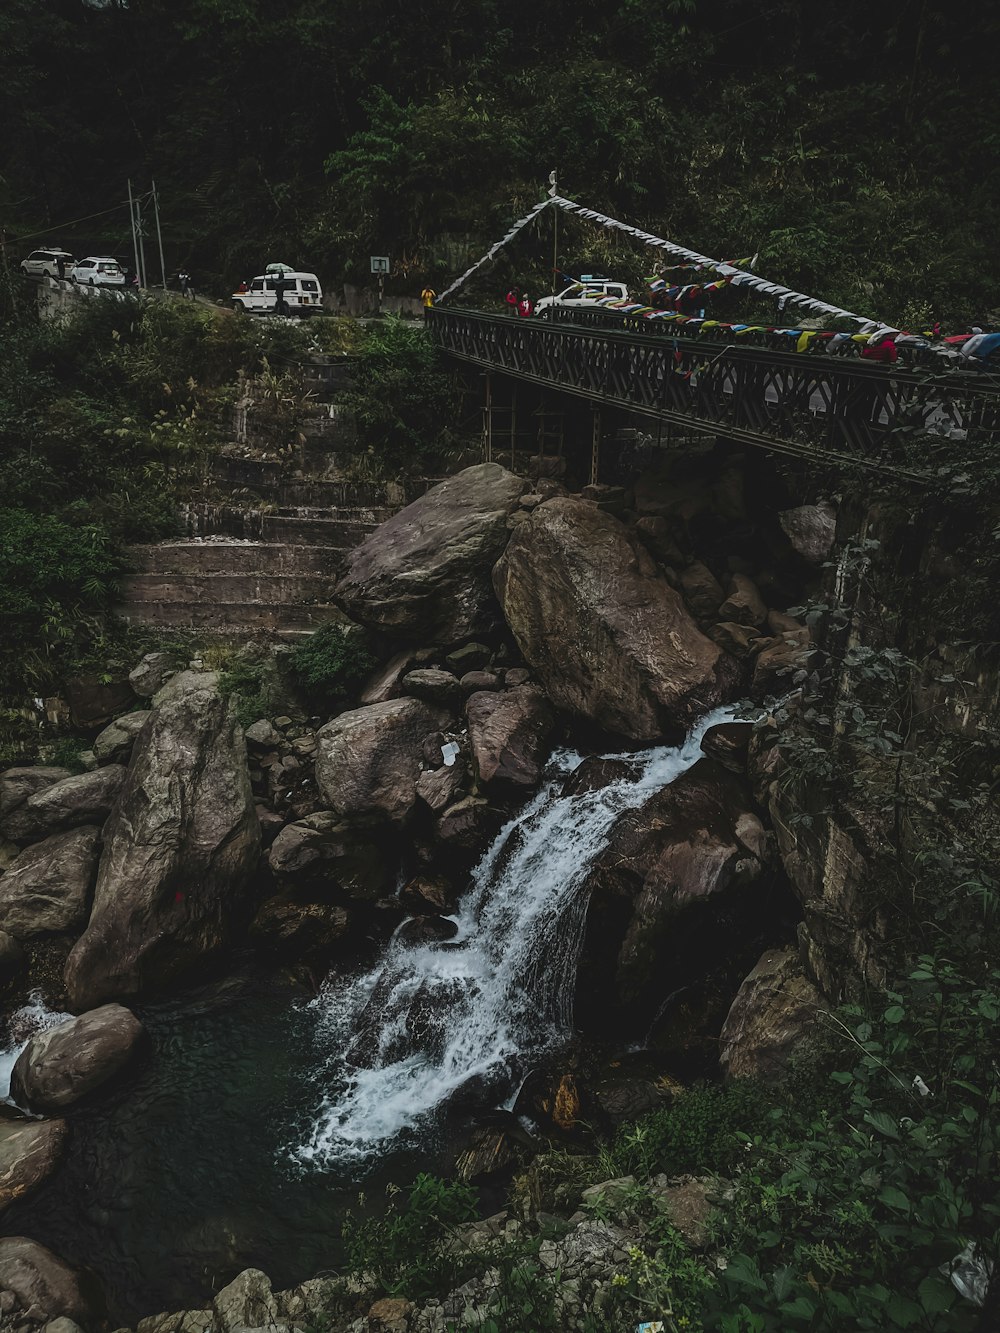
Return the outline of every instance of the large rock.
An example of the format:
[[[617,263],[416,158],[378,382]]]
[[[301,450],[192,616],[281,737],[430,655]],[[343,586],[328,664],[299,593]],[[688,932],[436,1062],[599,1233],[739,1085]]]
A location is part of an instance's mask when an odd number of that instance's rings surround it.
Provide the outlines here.
[[[687,724],[720,700],[720,650],[698,630],[677,592],[665,581],[646,549],[619,520],[587,503],[567,496],[542,505],[516,530],[494,573],[494,583],[508,622],[522,652],[556,706],[603,729],[641,742],[682,734]]]
[[[230,919],[259,860],[260,832],[249,781],[245,743],[230,703],[214,692],[201,689],[159,706],[137,745],[118,807],[108,825],[89,926],[67,959],[65,979],[72,1006],[87,1009],[109,998],[145,994],[189,971],[226,940]]]
[[[817,988],[805,977],[797,950],[789,948],[765,953],[743,983],[733,1002],[720,1035],[720,1065],[728,1077],[751,1077],[767,1081],[779,1080],[792,1052],[813,1026],[823,1002]]]
[[[35,1190],[54,1170],[64,1150],[67,1134],[66,1122],[62,1119],[44,1120],[5,1119],[0,1120],[0,1212],[10,1204]]]
[[[115,1075],[131,1058],[144,1031],[141,1023],[129,1010],[117,1004],[107,1004],[35,1035],[17,1058],[11,1075],[11,1096],[20,1104],[37,1111],[58,1110],[74,1104]]]
[[[220,677],[218,672],[188,669],[173,674],[157,691],[153,697],[153,704],[157,706],[182,699],[193,693],[207,691],[211,692],[217,689]]]
[[[102,764],[113,763],[127,764],[137,737],[151,712],[143,710],[126,714],[112,721],[97,737],[93,747],[96,757]]]
[[[296,822],[285,826],[274,840],[268,858],[272,872],[283,885],[321,882],[338,895],[357,900],[374,900],[389,890],[391,883],[390,859],[386,854],[385,841],[371,824],[364,821],[347,819],[331,811],[319,811]]]
[[[305,901],[291,894],[283,894],[270,899],[263,903],[251,925],[251,935],[267,942],[269,947],[287,956],[301,957],[329,952],[348,930],[349,922],[348,912],[342,907],[323,902]]]
[[[793,548],[806,560],[815,565],[822,565],[830,556],[836,537],[836,511],[830,502],[824,501],[815,505],[804,505],[779,513],[779,521]]]
[[[121,791],[126,769],[120,765],[108,765],[95,771],[67,778],[32,794],[0,821],[0,833],[16,842],[36,841],[61,831],[85,825],[101,825],[108,817]]]
[[[84,728],[103,727],[116,715],[125,711],[134,703],[135,697],[128,679],[107,679],[105,674],[90,673],[65,680],[65,689],[74,725]]]
[[[215,1324],[220,1333],[234,1333],[238,1329],[260,1329],[274,1325],[279,1316],[279,1306],[268,1276],[260,1270],[248,1269],[242,1272],[230,1283],[216,1294],[212,1304],[215,1315]]]
[[[534,686],[525,685],[499,693],[483,691],[470,695],[466,707],[473,758],[480,781],[486,784],[495,780],[523,787],[534,787],[540,779],[548,740],[554,725],[553,711],[543,693]]]
[[[587,881],[590,897],[585,945],[578,985],[584,1009],[591,1008],[593,1021],[603,1021],[593,1007],[607,1002],[646,1024],[660,997],[684,983],[699,980],[726,943],[739,945],[760,908],[755,895],[749,892],[770,861],[771,847],[746,782],[707,757],[616,822],[606,848],[595,862]]]
[[[393,821],[402,821],[409,813],[416,798],[415,785],[421,769],[422,743],[427,734],[446,726],[448,715],[413,698],[399,698],[344,713],[318,731],[315,771],[317,785],[325,801],[340,815],[378,815]]]
[[[29,766],[11,768],[0,774],[0,820],[18,806],[22,804],[32,795],[68,778],[73,775],[69,769],[58,767]]]
[[[100,829],[95,826],[85,826],[54,835],[26,849],[0,879],[0,928],[20,940],[81,929],[86,921],[89,898],[97,868]]]
[[[177,671],[177,665],[173,655],[165,652],[152,652],[145,655],[138,664],[129,674],[129,682],[134,693],[141,697],[150,698],[158,692]]]
[[[525,482],[494,462],[467,468],[435,487],[384,523],[347,556],[346,572],[336,589],[336,596],[354,618],[370,628],[427,643],[449,644],[487,630],[496,619],[489,575],[508,538],[507,517],[516,507]]]
[[[38,1242],[22,1236],[7,1236],[0,1239],[0,1288],[12,1292],[20,1308],[25,1311],[34,1310],[33,1321],[41,1323],[64,1316],[80,1324],[89,1325],[95,1313],[85,1295],[78,1275],[68,1264]]]

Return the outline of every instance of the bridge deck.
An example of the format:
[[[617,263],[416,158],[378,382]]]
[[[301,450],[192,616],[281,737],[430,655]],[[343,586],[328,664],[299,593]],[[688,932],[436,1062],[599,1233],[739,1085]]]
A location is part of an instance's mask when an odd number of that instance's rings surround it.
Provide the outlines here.
[[[894,459],[893,439],[898,432],[931,434],[953,440],[957,446],[986,437],[997,441],[1000,428],[1000,383],[995,377],[950,369],[891,367],[830,355],[775,351],[754,346],[678,336],[661,325],[643,323],[661,333],[637,328],[637,319],[608,327],[609,315],[556,312],[556,319],[516,319],[470,310],[437,307],[426,311],[429,334],[444,352],[462,361],[627,411],[713,433],[746,444],[839,465],[851,464],[923,481],[924,475]]]

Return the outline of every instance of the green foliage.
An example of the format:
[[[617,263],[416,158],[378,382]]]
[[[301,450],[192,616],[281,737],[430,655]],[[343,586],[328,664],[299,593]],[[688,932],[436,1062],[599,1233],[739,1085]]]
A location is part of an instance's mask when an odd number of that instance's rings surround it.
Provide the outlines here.
[[[282,695],[274,663],[270,659],[245,656],[233,658],[219,675],[219,690],[221,695],[234,699],[238,721],[245,728],[263,718],[271,716],[281,705]]]
[[[369,648],[364,633],[354,627],[332,622],[321,627],[293,652],[291,662],[292,672],[309,694],[330,702],[348,699],[376,665],[376,660]]]
[[[746,1079],[723,1086],[707,1085],[690,1090],[666,1108],[653,1112],[635,1124],[618,1130],[610,1148],[612,1164],[620,1174],[634,1174],[645,1179],[661,1172],[673,1175],[688,1172],[715,1171],[724,1173],[734,1168],[741,1160],[747,1140],[759,1127],[766,1113],[767,1099],[758,1086]]]
[[[405,1192],[390,1191],[385,1209],[376,1213],[348,1214],[341,1231],[351,1269],[372,1275],[385,1291],[415,1299],[444,1289],[460,1268],[460,1255],[446,1245],[455,1227],[476,1218],[476,1193],[469,1185],[421,1173]],[[362,1195],[358,1206],[364,1209],[365,1201]]]

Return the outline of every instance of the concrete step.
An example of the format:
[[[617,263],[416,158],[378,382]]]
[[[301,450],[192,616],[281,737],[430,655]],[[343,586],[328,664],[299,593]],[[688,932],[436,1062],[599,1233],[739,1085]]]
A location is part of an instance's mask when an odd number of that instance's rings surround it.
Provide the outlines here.
[[[336,579],[331,575],[276,575],[264,573],[206,573],[178,575],[151,572],[127,576],[121,583],[121,595],[126,604],[133,605],[141,602],[184,603],[208,601],[224,605],[237,604],[256,604],[286,607],[327,601]]]
[[[300,544],[315,543],[348,551],[360,544],[378,526],[378,522],[371,522],[330,518],[264,514],[261,523],[261,536],[266,541]]]
[[[196,538],[190,540],[131,546],[126,549],[126,557],[130,570],[136,574],[183,575],[231,574],[308,575],[334,575],[343,557],[340,549],[316,545],[293,545],[257,542],[223,541]]]
[[[133,624],[197,628],[202,627],[228,631],[243,630],[283,632],[291,630],[310,630],[343,615],[333,604],[318,604],[306,606],[284,606],[253,604],[206,602],[138,602],[121,604],[115,610],[119,618]]]
[[[180,519],[190,537],[229,536],[252,542],[321,545],[343,551],[358,545],[378,524],[377,511],[358,510],[343,518],[328,516],[329,511],[308,509],[270,512],[257,508],[246,508],[222,504],[198,503],[181,507]]]

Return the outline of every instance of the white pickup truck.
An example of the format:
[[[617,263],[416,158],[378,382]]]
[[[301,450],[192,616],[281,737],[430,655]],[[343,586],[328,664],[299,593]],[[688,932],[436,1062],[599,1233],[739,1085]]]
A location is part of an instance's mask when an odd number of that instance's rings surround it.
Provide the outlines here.
[[[627,284],[611,280],[582,275],[579,281],[575,282],[558,294],[542,298],[535,307],[535,314],[543,317],[554,307],[586,308],[592,307],[599,298],[608,297],[624,300],[628,298]]]

